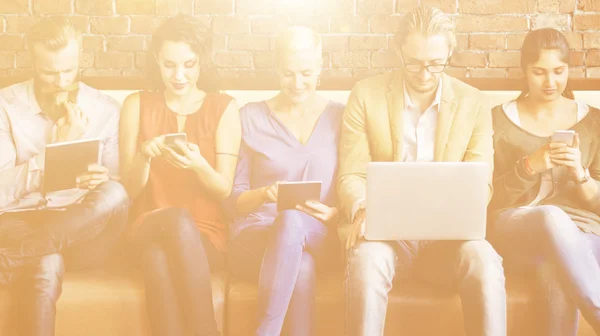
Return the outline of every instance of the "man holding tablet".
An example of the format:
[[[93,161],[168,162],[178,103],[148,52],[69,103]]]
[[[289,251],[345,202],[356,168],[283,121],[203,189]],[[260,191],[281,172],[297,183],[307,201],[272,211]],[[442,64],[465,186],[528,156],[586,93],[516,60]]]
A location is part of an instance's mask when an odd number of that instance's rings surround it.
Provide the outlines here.
[[[118,123],[120,107],[115,100],[78,81],[82,40],[72,23],[64,17],[51,17],[42,20],[33,26],[27,38],[34,69],[34,78],[0,90],[0,284],[12,283],[18,278],[19,290],[14,293],[19,295],[19,335],[54,335],[55,304],[61,292],[62,277],[66,266],[69,270],[93,267],[103,262],[118,242],[126,222],[128,202],[126,192],[120,183],[111,180],[118,174]],[[85,162],[81,172],[72,178],[72,189],[59,190],[64,208],[57,210],[43,204],[38,208],[31,207],[25,211],[15,212],[6,211],[11,204],[36,192],[41,192],[44,164],[48,165],[46,146],[51,145],[55,154],[59,146],[69,146],[72,150],[68,161],[58,162],[65,167],[47,174],[46,179],[63,177],[73,165],[81,165],[81,157],[89,155],[90,143],[101,159],[88,167]]]
[[[343,210],[351,224],[342,240],[348,250],[348,260],[345,283],[346,289],[346,335],[362,335],[375,336],[384,334],[388,297],[394,279],[412,275],[422,281],[457,289],[462,301],[466,333],[471,336],[506,335],[506,308],[505,285],[501,259],[486,240],[482,239],[481,226],[485,226],[485,216],[480,216],[491,196],[491,181],[493,166],[492,124],[490,111],[482,94],[477,90],[443,73],[456,44],[453,24],[450,17],[435,8],[422,6],[407,14],[400,23],[400,29],[396,36],[397,53],[403,63],[401,70],[361,81],[353,89],[344,114],[340,147],[340,167],[338,175],[338,192]],[[407,167],[418,168],[416,163],[431,170],[433,165],[423,164],[436,161],[448,161],[454,164],[436,163],[436,172],[453,172],[462,161],[482,162],[468,168],[481,173],[477,166],[484,167],[483,174],[476,174],[484,189],[474,186],[485,200],[483,209],[478,209],[475,215],[482,220],[475,237],[481,237],[471,241],[472,235],[464,235],[458,240],[451,235],[430,240],[394,239],[397,235],[391,234],[384,240],[380,230],[364,237],[365,217],[377,193],[386,188],[382,180],[382,188],[370,188],[367,196],[367,175],[377,171],[384,174],[396,166],[404,169],[396,170],[390,175],[389,184],[399,180],[394,174],[408,173]],[[396,207],[388,207],[382,216],[392,216],[393,212],[412,211],[411,205],[404,203],[410,190],[419,191],[428,188],[440,194],[451,194],[440,179],[429,179],[420,168],[404,186],[396,188],[399,198],[390,193],[388,200],[396,200]],[[421,198],[416,191],[413,197],[424,204],[424,212],[434,212],[445,206],[439,199]],[[427,226],[431,232],[437,227],[423,217],[415,223],[396,223],[405,226],[416,225]],[[394,165],[382,165],[383,162],[399,162]],[[446,221],[447,225],[454,225],[451,217]],[[366,227],[378,224],[369,222]],[[379,181],[386,177],[377,176]]]

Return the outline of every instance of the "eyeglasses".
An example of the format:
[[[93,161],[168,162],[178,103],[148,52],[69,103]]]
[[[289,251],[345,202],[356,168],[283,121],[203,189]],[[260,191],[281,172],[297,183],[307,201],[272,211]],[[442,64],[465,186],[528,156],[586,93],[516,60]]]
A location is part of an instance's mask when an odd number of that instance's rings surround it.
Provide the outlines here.
[[[450,51],[446,58],[446,62],[443,64],[431,64],[427,65],[419,64],[410,64],[405,62],[406,57],[402,49],[400,49],[401,56],[403,61],[404,68],[409,72],[414,73],[418,73],[425,69],[430,73],[439,73],[443,72],[448,65],[449,61]]]

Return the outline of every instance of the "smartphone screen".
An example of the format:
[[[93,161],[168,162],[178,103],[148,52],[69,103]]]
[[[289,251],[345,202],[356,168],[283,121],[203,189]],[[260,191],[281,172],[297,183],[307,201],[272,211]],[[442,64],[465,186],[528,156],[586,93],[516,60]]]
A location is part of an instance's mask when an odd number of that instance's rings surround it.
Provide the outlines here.
[[[176,143],[178,141],[184,143],[188,142],[187,141],[187,135],[184,133],[175,133],[171,134],[166,134],[165,137],[165,145],[172,149],[177,153],[181,155],[183,155],[183,153],[179,147]]]
[[[557,131],[553,134],[552,138],[552,142],[561,143],[571,146],[573,145],[575,134],[575,132],[571,130],[567,130],[565,131]]]

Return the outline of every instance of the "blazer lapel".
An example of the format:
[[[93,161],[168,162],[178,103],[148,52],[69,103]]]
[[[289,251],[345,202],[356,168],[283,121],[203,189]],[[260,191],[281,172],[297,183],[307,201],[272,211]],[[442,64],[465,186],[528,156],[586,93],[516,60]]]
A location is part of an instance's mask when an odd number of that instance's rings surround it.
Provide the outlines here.
[[[403,123],[404,101],[404,85],[403,80],[400,74],[397,71],[390,82],[386,95],[387,107],[389,117],[393,157],[393,161],[401,161],[403,154],[403,131],[404,127]]]
[[[455,99],[451,80],[453,80],[446,75],[442,75],[442,85],[441,102],[439,108],[437,125],[435,146],[434,161],[444,161],[448,142],[457,106]]]

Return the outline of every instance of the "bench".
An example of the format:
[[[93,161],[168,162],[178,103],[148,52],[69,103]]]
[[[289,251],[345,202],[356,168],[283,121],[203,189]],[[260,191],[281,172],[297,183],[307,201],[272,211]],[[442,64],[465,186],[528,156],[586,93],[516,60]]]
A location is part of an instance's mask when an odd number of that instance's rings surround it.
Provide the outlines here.
[[[137,271],[130,265],[120,262],[115,262],[103,269],[78,272],[68,272],[65,277],[62,296],[57,305],[56,336],[82,335],[91,336],[135,336],[150,335],[145,309],[143,283]],[[390,294],[386,326],[386,335],[464,335],[460,301],[456,293],[413,282],[397,283]],[[238,336],[251,335],[256,321],[256,306],[257,290],[256,285],[237,280],[223,272],[213,275],[214,304],[218,323],[226,336]],[[317,295],[317,325],[318,335],[329,336],[343,335],[344,321],[344,309],[343,274],[341,269],[319,276]],[[525,335],[537,335],[536,308],[532,303],[532,282],[520,276],[507,274],[508,307],[508,332],[510,336]],[[16,336],[14,330],[15,318],[13,313],[18,302],[10,293],[10,288],[0,288],[0,336]],[[277,91],[226,91],[236,98],[240,106],[250,101],[256,101],[273,96]],[[499,104],[517,96],[517,91],[488,91],[491,103]],[[600,96],[593,91],[576,91],[576,97],[594,106],[600,106]],[[350,91],[323,91],[323,95],[333,100],[345,102]],[[581,319],[578,336],[592,336],[595,332]],[[132,91],[109,91],[107,93],[121,101]]]

